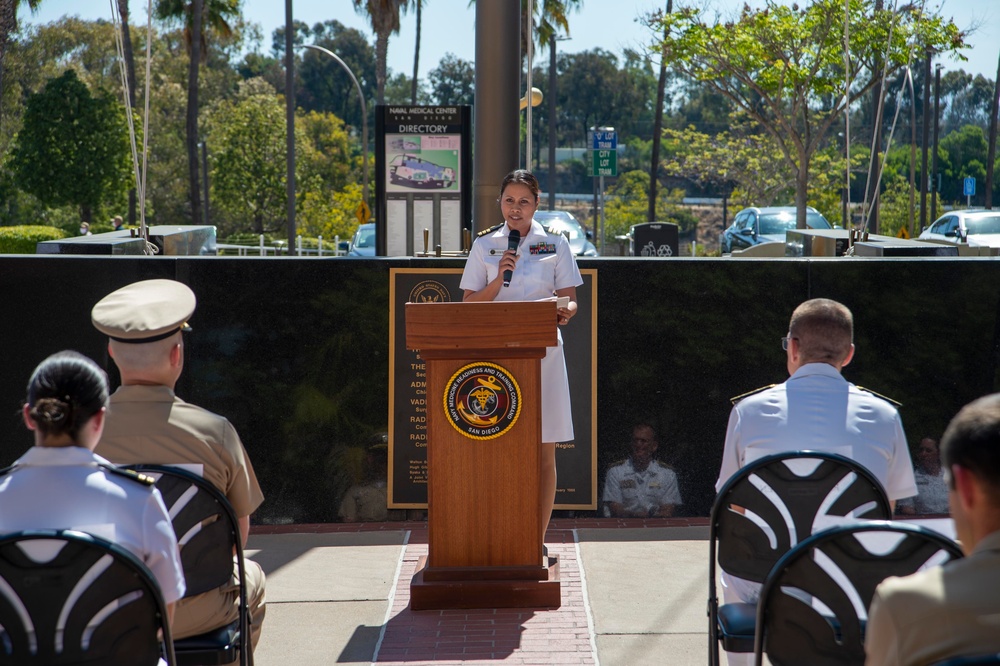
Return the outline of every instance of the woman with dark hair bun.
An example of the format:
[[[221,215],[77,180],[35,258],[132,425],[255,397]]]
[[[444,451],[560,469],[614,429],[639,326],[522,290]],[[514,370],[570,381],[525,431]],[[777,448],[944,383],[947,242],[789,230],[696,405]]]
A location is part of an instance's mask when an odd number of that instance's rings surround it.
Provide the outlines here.
[[[147,565],[159,583],[172,620],[174,603],[184,595],[185,586],[176,537],[162,498],[149,478],[116,467],[93,453],[103,430],[109,392],[107,375],[90,359],[74,351],[63,351],[48,357],[34,371],[29,381],[23,415],[26,427],[33,432],[35,445],[0,476],[0,533],[34,529],[74,529],[108,539],[129,550]]]

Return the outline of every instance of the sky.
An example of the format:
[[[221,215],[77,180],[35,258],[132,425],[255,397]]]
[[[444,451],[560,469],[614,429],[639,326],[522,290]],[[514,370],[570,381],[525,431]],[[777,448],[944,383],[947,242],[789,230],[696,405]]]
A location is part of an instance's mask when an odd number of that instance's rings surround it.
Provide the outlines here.
[[[637,18],[666,6],[662,0],[582,0],[582,10],[570,14],[570,40],[559,42],[559,52],[574,53],[599,47],[620,55],[625,48],[639,49],[650,40],[651,33]],[[424,80],[445,54],[451,53],[465,60],[475,60],[475,6],[469,7],[467,0],[424,0],[419,74]],[[976,31],[967,40],[972,46],[963,53],[969,61],[942,60],[946,70],[960,68],[995,79],[1000,48],[1000,0],[926,0],[928,11],[940,8],[943,15],[952,17],[961,29],[976,27]],[[352,0],[293,0],[293,17],[309,24],[334,19],[374,37],[366,18],[355,12]],[[48,23],[68,14],[85,19],[111,18],[111,0],[43,0],[37,13],[33,17],[24,4],[19,13],[23,23]],[[403,16],[400,33],[389,41],[388,66],[393,72],[411,75],[415,40],[415,18],[412,12]],[[269,52],[272,32],[285,22],[285,3],[280,0],[242,0],[246,19],[262,25],[264,37],[263,52]],[[724,17],[735,16],[745,2],[760,7],[762,0],[676,0],[675,5],[700,5]],[[147,0],[132,0],[133,23],[145,24]],[[546,51],[538,55],[546,63],[548,55]],[[884,0],[887,6],[901,0]]]

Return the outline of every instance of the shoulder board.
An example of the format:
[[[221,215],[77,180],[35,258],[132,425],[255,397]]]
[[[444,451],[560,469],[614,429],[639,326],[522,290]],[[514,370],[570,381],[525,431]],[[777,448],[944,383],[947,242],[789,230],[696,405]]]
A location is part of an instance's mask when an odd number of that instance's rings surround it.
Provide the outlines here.
[[[625,463],[628,459],[627,457],[625,458],[619,459],[611,462],[608,466],[609,468],[612,467],[621,465]]]
[[[776,384],[771,384],[764,386],[733,397],[730,400],[733,405],[735,405],[742,400],[750,396],[754,395],[758,393],[776,386]]]
[[[666,463],[659,459],[654,459],[654,463],[655,462],[662,468],[669,470],[674,471],[674,467],[671,465]]]
[[[858,390],[866,392],[888,402],[898,408],[902,407],[902,403],[864,387],[858,386],[856,387]]]
[[[499,224],[495,225],[477,233],[476,238],[481,237],[487,235],[496,231],[502,227],[504,223]]]
[[[131,480],[146,486],[153,486],[156,480],[151,476],[128,469],[123,468],[112,465],[100,464],[101,467],[110,473],[127,478]]]

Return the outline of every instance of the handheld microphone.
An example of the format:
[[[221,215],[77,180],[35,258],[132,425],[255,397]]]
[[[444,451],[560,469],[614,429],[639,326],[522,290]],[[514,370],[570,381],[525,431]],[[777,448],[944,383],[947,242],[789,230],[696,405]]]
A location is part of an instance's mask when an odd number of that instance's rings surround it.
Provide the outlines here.
[[[508,238],[508,251],[516,252],[518,248],[521,234],[517,229],[511,229]],[[508,287],[512,278],[512,272],[514,271],[508,269],[503,272],[503,287]]]

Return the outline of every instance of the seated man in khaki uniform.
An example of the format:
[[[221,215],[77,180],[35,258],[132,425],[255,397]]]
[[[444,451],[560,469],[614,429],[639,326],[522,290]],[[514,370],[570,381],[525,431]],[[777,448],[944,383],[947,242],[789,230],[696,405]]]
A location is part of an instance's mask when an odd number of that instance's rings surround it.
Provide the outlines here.
[[[236,513],[244,546],[249,532],[249,516],[264,500],[252,466],[241,441],[231,423],[223,417],[181,400],[173,392],[185,362],[183,333],[196,305],[195,295],[186,285],[172,280],[157,279],[133,283],[106,296],[92,309],[92,322],[97,329],[109,336],[109,352],[119,369],[123,385],[111,396],[104,432],[95,452],[113,462],[176,465],[200,474],[223,492]],[[177,602],[173,635],[181,639],[229,624],[237,618],[239,598],[235,576],[232,584]],[[257,645],[264,615],[264,575],[258,563],[246,559],[246,586],[251,619],[251,645]]]

